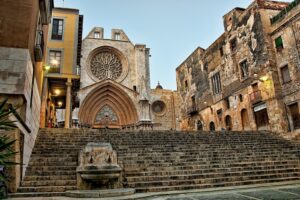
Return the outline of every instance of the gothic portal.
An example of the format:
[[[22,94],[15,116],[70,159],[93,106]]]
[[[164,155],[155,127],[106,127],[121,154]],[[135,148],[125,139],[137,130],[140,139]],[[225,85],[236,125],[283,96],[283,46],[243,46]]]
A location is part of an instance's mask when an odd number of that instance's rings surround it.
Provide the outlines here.
[[[178,123],[179,116],[177,116],[176,108],[178,104],[177,93],[169,90],[164,90],[160,85],[155,89],[150,89],[150,69],[149,65],[150,49],[145,46],[147,45],[139,44],[134,45],[123,31],[119,29],[113,29],[111,39],[103,39],[103,28],[95,27],[83,41],[82,46],[81,73],[81,88],[78,94],[80,105],[78,117],[81,124],[96,128],[139,129],[157,129],[166,130],[179,128]]]

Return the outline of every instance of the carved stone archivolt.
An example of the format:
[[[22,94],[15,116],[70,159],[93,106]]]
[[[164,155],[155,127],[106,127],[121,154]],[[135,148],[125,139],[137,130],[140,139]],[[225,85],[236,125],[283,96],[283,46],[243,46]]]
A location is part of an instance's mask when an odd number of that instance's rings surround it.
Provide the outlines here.
[[[138,121],[138,114],[134,103],[126,92],[121,88],[119,84],[111,80],[105,80],[98,84],[98,86],[91,90],[81,104],[80,109],[78,115],[80,122],[84,125],[88,125],[94,128],[121,128],[125,125],[134,124]]]
[[[127,60],[123,54],[118,50],[114,48],[106,46],[104,46],[96,49],[90,53],[88,60],[88,70],[87,70],[91,78],[95,81],[112,80],[119,82],[123,80],[127,76],[128,70],[128,64]]]
[[[121,76],[122,72],[122,65],[121,61],[116,54],[115,54],[111,52],[100,52],[92,58],[91,63],[91,71],[95,77],[96,76],[99,80],[103,80],[110,79],[115,80]]]

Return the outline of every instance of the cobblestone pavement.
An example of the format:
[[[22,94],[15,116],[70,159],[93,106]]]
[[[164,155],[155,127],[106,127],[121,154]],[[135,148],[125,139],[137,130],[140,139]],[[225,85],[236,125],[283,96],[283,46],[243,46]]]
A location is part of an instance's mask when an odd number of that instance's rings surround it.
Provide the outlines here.
[[[195,190],[191,192],[187,191],[187,193],[183,194],[160,193],[156,195],[153,193],[141,193],[129,196],[118,197],[110,198],[96,198],[103,200],[126,200],[131,199],[154,200],[300,200],[300,184],[296,184],[294,185],[276,186],[256,188],[235,189],[233,188],[226,191],[220,191],[216,190],[212,191],[197,191]],[[68,200],[75,199],[77,198],[61,197],[30,197],[28,198],[10,198],[17,200]]]

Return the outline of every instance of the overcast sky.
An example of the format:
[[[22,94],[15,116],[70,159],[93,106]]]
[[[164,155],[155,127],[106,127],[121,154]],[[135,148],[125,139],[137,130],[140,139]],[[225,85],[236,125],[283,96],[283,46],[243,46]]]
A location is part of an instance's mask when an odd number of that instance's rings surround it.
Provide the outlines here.
[[[75,8],[79,9],[80,13],[84,15],[84,38],[95,25],[105,29],[104,38],[110,38],[110,29],[117,28],[123,29],[129,38],[133,43],[146,44],[150,49],[151,56],[150,60],[151,84],[152,88],[156,87],[158,80],[164,88],[176,90],[176,77],[175,68],[179,66],[198,46],[206,48],[224,32],[222,16],[235,7],[247,7],[253,0],[64,0],[64,7]],[[63,0],[55,0],[55,7],[63,7]]]

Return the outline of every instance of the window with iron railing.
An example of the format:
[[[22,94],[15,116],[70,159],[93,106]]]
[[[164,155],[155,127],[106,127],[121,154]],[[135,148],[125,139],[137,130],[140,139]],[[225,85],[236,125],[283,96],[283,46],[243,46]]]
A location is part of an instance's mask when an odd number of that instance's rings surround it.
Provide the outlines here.
[[[38,30],[36,35],[36,39],[35,50],[34,49],[35,53],[35,60],[39,62],[41,62],[43,60],[44,50],[44,38],[43,31],[39,30]]]

